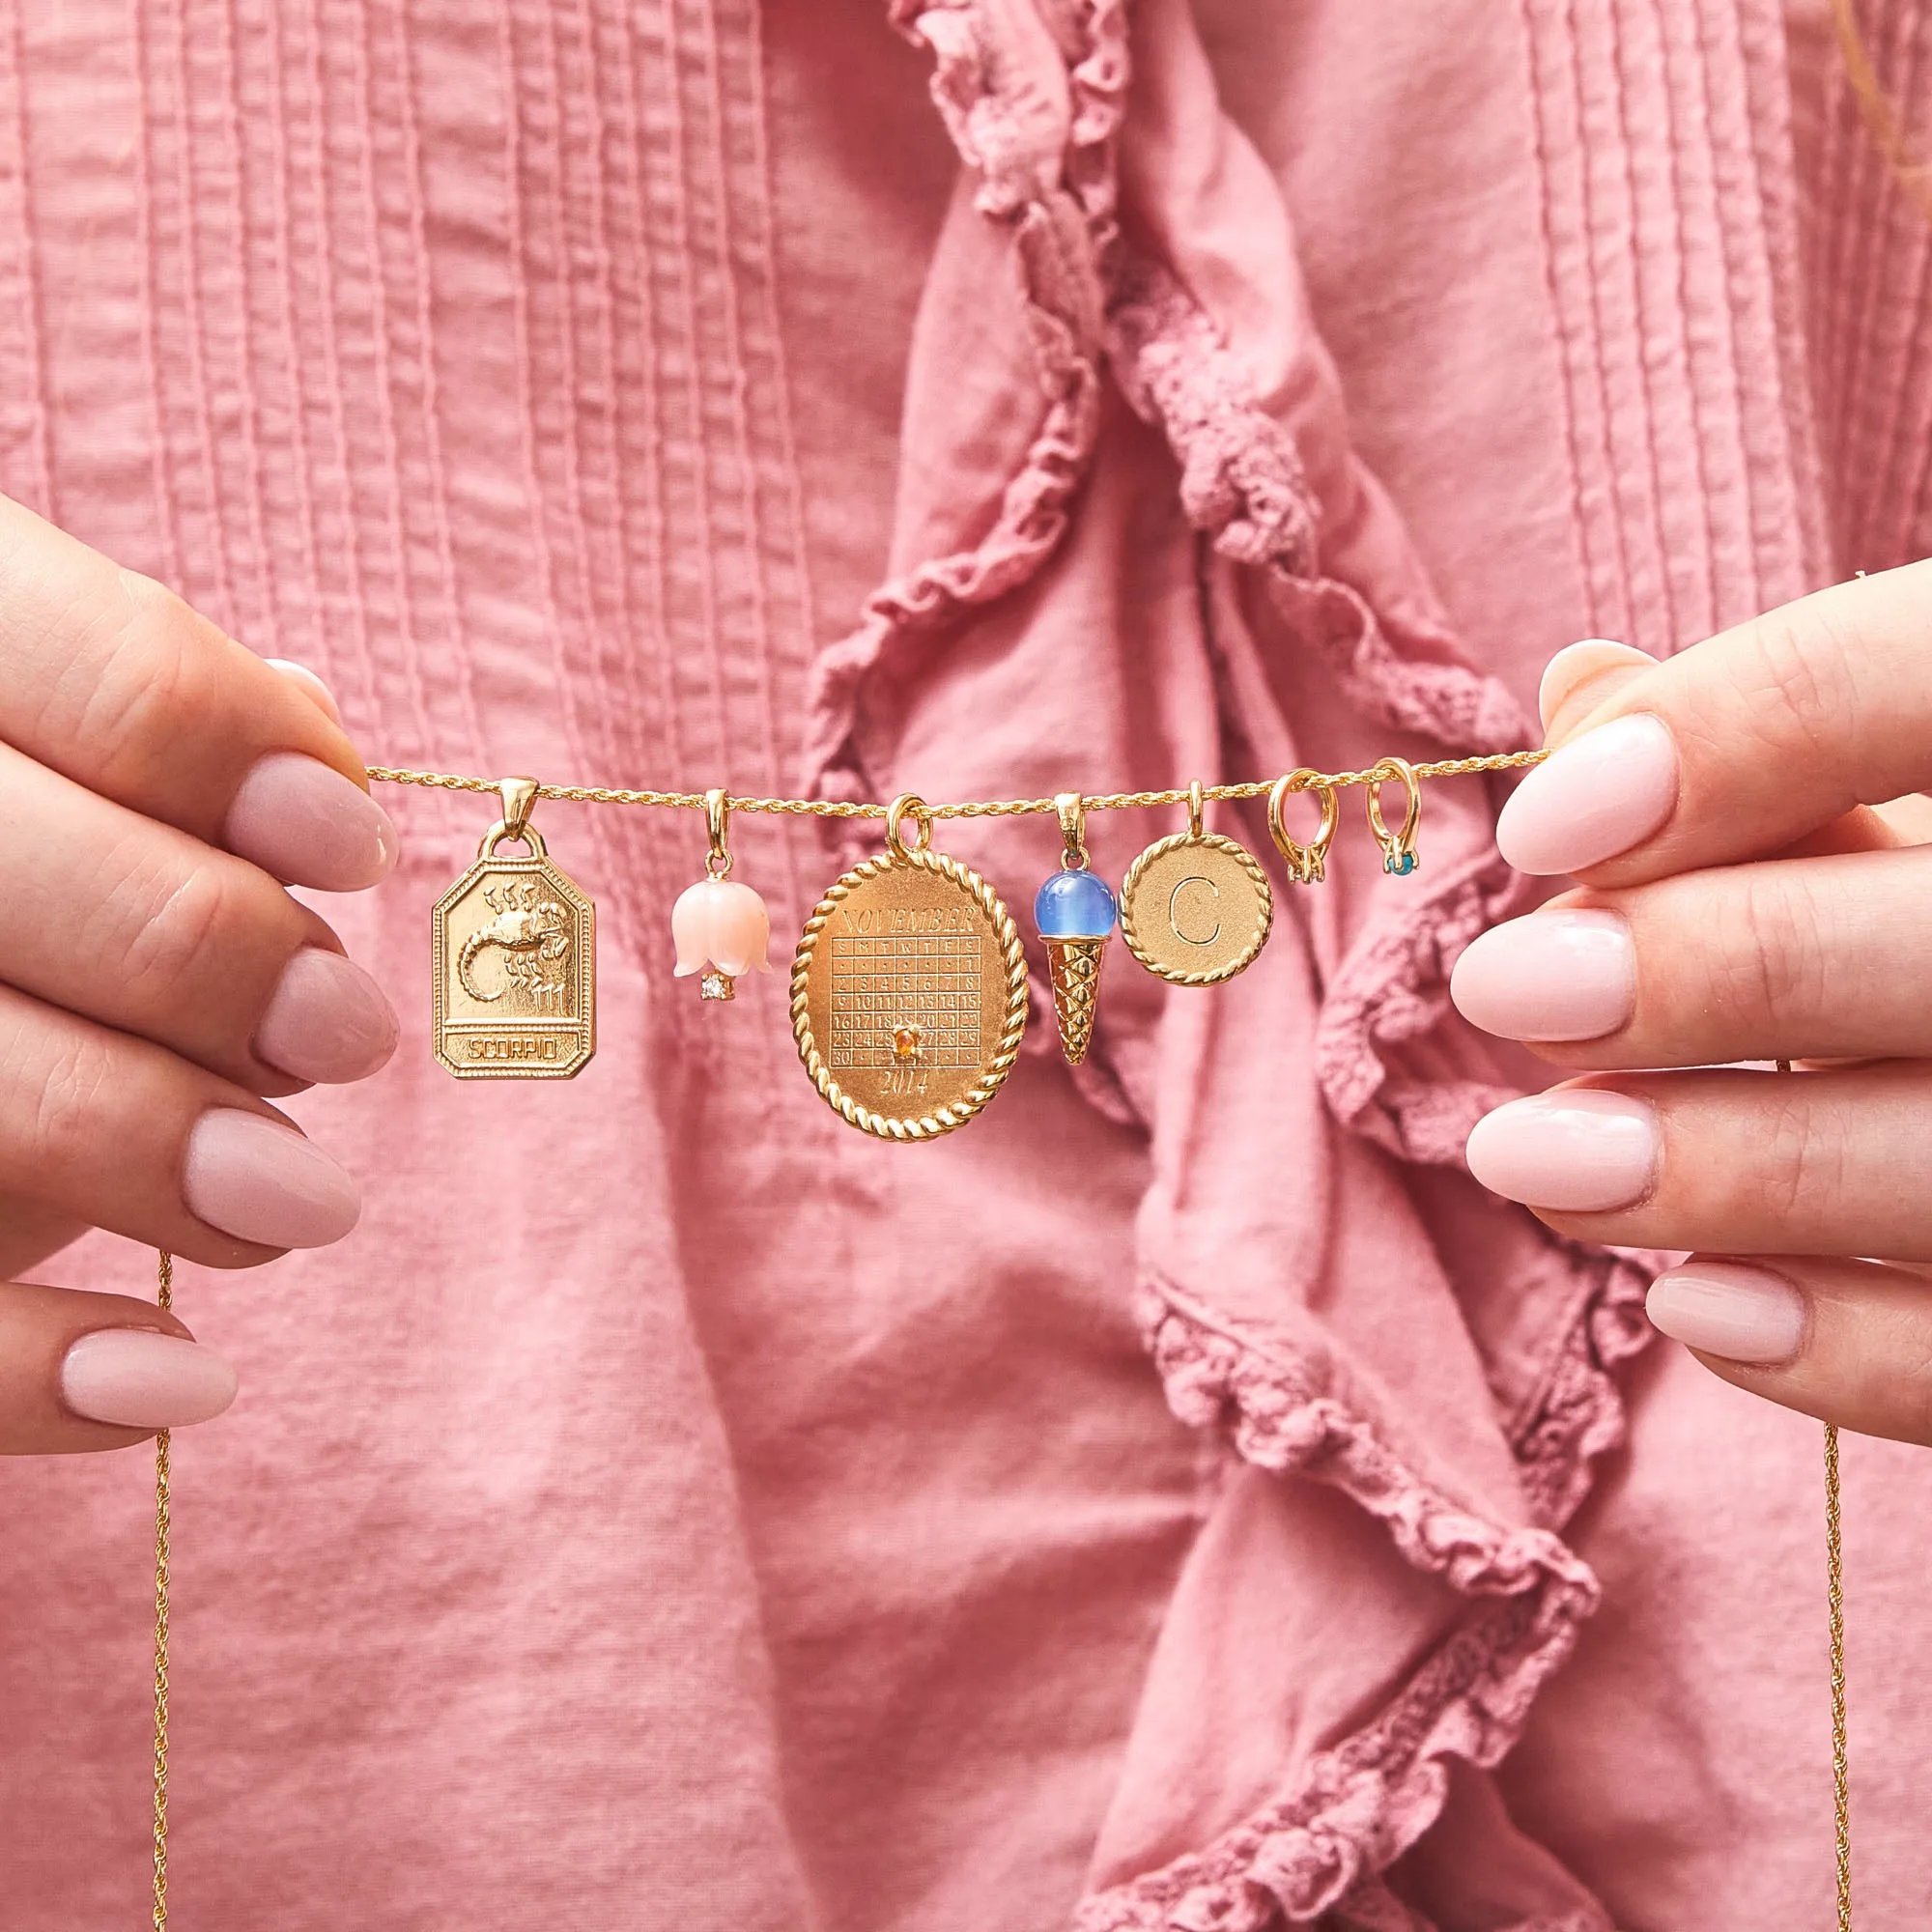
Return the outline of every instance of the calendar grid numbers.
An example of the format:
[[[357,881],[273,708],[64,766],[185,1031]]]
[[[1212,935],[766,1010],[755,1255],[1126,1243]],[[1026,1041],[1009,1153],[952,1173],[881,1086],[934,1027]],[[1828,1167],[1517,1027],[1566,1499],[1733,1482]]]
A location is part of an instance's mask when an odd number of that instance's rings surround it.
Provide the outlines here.
[[[980,1065],[981,1050],[980,940],[973,933],[932,933],[897,936],[830,935],[832,979],[828,1064],[836,1067],[890,1067],[899,1061],[895,1044],[895,1031],[907,1026],[918,1028],[920,1061],[928,1067],[970,1067]]]

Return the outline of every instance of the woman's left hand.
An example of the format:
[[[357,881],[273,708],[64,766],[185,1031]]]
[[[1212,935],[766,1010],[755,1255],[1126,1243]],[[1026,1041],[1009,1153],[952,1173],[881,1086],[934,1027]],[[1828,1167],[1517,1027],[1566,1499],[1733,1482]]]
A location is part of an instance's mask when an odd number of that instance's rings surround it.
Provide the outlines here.
[[[1727,1379],[1777,1402],[1865,1433],[1932,1444],[1932,850],[1872,808],[1932,787],[1932,562],[1821,591],[1661,663],[1621,646],[1591,642],[1559,653],[1543,680],[1549,759],[1530,773],[1503,810],[1497,842],[1509,862],[1533,874],[1575,874],[1584,886],[1477,938],[1456,966],[1451,992],[1465,1017],[1585,1076],[1497,1109],[1477,1124],[1467,1147],[1473,1175],[1563,1233],[1603,1242],[1697,1251],[1651,1288],[1650,1318]],[[1809,1061],[1792,1075],[1731,1063]]]

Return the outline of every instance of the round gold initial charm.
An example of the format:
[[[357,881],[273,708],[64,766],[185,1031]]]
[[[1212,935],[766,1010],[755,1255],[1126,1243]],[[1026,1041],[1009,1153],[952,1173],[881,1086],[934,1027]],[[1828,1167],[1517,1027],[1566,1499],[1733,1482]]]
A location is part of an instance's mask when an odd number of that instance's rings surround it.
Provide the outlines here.
[[[1016,1061],[1027,1015],[1027,971],[1021,940],[1008,910],[989,885],[969,867],[927,849],[929,823],[917,800],[896,800],[888,817],[888,851],[843,874],[829,890],[804,928],[791,974],[794,1035],[805,1068],[822,1096],[850,1124],[886,1139],[919,1142],[948,1132],[974,1117],[999,1090]],[[908,847],[899,837],[900,820],[919,813],[919,843]]]
[[[1269,933],[1273,910],[1271,889],[1258,863],[1238,842],[1220,835],[1192,830],[1158,840],[1142,853],[1126,874],[1119,900],[1122,934],[1136,958],[1151,971],[1176,984],[1195,986],[1217,984],[1239,973],[1257,957]]]

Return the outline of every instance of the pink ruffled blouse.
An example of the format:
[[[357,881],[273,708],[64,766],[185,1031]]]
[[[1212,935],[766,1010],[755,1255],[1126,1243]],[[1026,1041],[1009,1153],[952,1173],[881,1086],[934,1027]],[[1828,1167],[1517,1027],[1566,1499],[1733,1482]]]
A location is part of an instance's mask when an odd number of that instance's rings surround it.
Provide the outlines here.
[[[1039,1009],[1020,1070],[980,1122],[931,1148],[885,1147],[842,1126],[800,1075],[779,973],[708,1006],[673,975],[668,912],[704,858],[697,817],[546,804],[537,823],[600,909],[602,1046],[575,1084],[454,1084],[427,1051],[427,910],[487,828],[486,800],[392,793],[407,857],[379,893],[327,910],[406,1015],[403,1051],[381,1078],[293,1105],[365,1185],[355,1236],[243,1277],[184,1270],[179,1307],[243,1373],[238,1409],[177,1445],[175,1920],[196,1932],[1805,1932],[1828,1921],[1832,1876],[1818,1431],[1646,1343],[1643,1259],[1575,1248],[1474,1187],[1460,1159],[1473,1119],[1540,1075],[1457,1021],[1443,989],[1457,949],[1524,897],[1492,850],[1493,782],[1431,784],[1415,878],[1387,878],[1351,824],[1319,890],[1289,889],[1260,963],[1216,992],[1166,988],[1116,951],[1089,1064],[1069,1073]],[[1180,783],[1533,743],[1533,681],[1558,644],[1601,633],[1662,652],[1833,578],[1922,551],[1932,517],[1932,235],[1869,142],[1829,54],[1824,0],[0,0],[0,486],[331,686],[371,761],[591,782],[952,799]],[[0,1469],[0,1926],[38,1932],[130,1925],[146,1914],[148,1470],[140,1454]],[[1853,1740],[1862,1923],[1918,1924],[1932,1896],[1918,1768],[1932,1735],[1931,1458],[1865,1441],[1847,1448]],[[778,951],[867,835],[740,815],[734,871],[772,904]],[[1041,819],[948,822],[940,841],[1024,906],[1058,847]],[[1913,0],[1863,0],[1863,26],[1893,99],[1923,100],[1932,25]],[[1095,867],[1114,877],[1179,814],[1112,812],[1089,823]],[[102,1237],[62,1256],[53,1279],[138,1288],[153,1258]],[[1259,816],[1215,817],[1274,865]]]

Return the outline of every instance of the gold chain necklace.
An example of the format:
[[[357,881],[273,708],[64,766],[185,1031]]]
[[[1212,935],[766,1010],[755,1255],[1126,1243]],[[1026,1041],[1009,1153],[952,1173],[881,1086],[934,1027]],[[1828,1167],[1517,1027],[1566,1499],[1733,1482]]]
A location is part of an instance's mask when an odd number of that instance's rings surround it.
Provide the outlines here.
[[[1386,864],[1391,872],[1413,869],[1413,839],[1420,799],[1414,780],[1515,769],[1541,762],[1548,753],[1531,751],[1405,765],[1391,758],[1360,771],[1321,774],[1304,770],[1282,780],[1112,794],[916,806],[923,820],[1058,813],[1066,836],[1067,861],[1086,865],[1079,828],[1084,810],[1189,806],[1193,837],[1199,839],[1203,802],[1270,798],[1271,829],[1294,878],[1319,881],[1327,839],[1334,832],[1333,792],[1350,785],[1369,785],[1372,806],[1398,765],[1407,787],[1409,809],[1402,834],[1390,834],[1376,808],[1370,818],[1388,861],[1406,849],[1407,865]],[[904,800],[884,804],[554,785],[372,766],[368,776],[380,781],[481,794],[503,793],[507,822],[496,830],[528,838],[527,812],[536,799],[705,810],[710,821],[714,861],[724,858],[724,825],[730,810],[846,819],[885,818],[894,848]],[[156,1437],[152,1834],[154,1932],[168,1932],[170,1609],[172,1516],[170,1432],[163,1430]],[[1837,1428],[1828,1422],[1824,1432],[1825,1492],[1837,1932],[1852,1932],[1849,1764],[1846,1715],[1839,1451]],[[1308,848],[1288,838],[1280,823],[1281,801],[1290,787],[1317,794],[1324,805],[1321,838]],[[157,1305],[165,1312],[173,1307],[173,1262],[164,1250],[157,1260]]]

